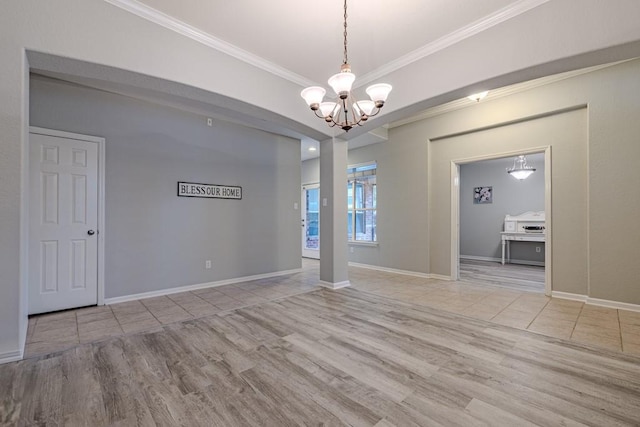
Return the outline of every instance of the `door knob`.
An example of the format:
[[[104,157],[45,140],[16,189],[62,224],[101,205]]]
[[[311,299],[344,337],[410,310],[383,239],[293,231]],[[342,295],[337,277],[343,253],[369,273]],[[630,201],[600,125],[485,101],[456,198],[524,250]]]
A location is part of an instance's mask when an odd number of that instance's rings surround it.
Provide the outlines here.
[[[95,231],[93,230],[88,230],[87,234],[91,236],[95,234]]]

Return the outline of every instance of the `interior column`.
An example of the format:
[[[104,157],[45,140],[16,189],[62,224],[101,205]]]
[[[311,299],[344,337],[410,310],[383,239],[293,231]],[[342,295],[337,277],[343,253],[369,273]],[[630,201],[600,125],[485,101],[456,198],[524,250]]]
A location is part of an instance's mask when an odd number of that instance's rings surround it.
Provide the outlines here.
[[[347,210],[347,142],[342,140],[334,138],[320,142],[320,284],[325,287],[336,289],[349,286],[348,273]]]

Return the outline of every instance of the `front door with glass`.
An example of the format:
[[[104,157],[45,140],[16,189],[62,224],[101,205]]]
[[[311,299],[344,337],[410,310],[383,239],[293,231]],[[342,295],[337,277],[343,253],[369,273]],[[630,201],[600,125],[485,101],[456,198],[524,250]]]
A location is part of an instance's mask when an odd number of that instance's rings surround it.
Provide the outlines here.
[[[310,258],[319,259],[319,247],[320,243],[319,238],[319,206],[320,196],[318,184],[302,186],[302,216],[301,220],[302,224],[302,256]]]

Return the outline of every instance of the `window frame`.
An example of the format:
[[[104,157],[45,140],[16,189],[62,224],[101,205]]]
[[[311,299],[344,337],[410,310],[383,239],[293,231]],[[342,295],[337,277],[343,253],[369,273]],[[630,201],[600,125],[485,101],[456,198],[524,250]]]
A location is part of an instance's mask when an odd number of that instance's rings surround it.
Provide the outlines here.
[[[372,161],[358,164],[349,165],[347,169],[347,218],[348,243],[362,245],[378,245],[377,232],[377,161]],[[376,176],[375,182],[371,184],[371,207],[358,207],[358,178],[367,177]],[[375,236],[375,240],[358,240],[358,217],[365,218],[370,211],[375,219],[373,229],[373,236]],[[366,193],[364,180],[360,179],[361,203],[362,206],[366,206]],[[366,174],[365,173],[372,170],[375,172]],[[349,203],[349,196],[351,193],[351,203]],[[360,171],[360,176],[357,175]],[[366,232],[361,234],[367,234]]]

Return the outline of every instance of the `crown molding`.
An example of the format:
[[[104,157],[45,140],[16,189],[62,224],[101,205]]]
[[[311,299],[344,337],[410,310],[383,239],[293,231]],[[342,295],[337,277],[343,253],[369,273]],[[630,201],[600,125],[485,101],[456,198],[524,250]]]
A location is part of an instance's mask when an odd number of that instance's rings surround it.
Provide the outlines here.
[[[224,41],[160,11],[150,7],[136,0],[103,0],[106,2],[144,19],[166,28],[265,71],[304,87],[315,85],[315,82],[263,58]],[[481,19],[459,29],[376,69],[371,72],[359,77],[357,87],[361,87],[390,73],[398,70],[463,40],[528,11],[551,0],[520,0]]]
[[[540,78],[496,89],[490,90],[488,95],[481,102],[483,103],[540,87],[585,74],[593,72],[619,64],[628,60],[625,60],[567,72]],[[472,106],[476,105],[477,101],[472,101],[466,98],[453,101],[430,108],[418,114],[389,124],[389,128],[394,128],[433,117]]]
[[[314,85],[315,83],[308,79],[274,63],[213,36],[190,25],[164,13],[139,2],[135,0],[103,0],[106,2],[122,9],[144,19],[159,25],[223,53],[263,70],[301,86],[305,87]]]
[[[386,64],[368,73],[358,77],[358,82],[357,87],[361,87],[387,75],[448,47],[526,12],[551,0],[520,0],[455,31],[421,47]]]

